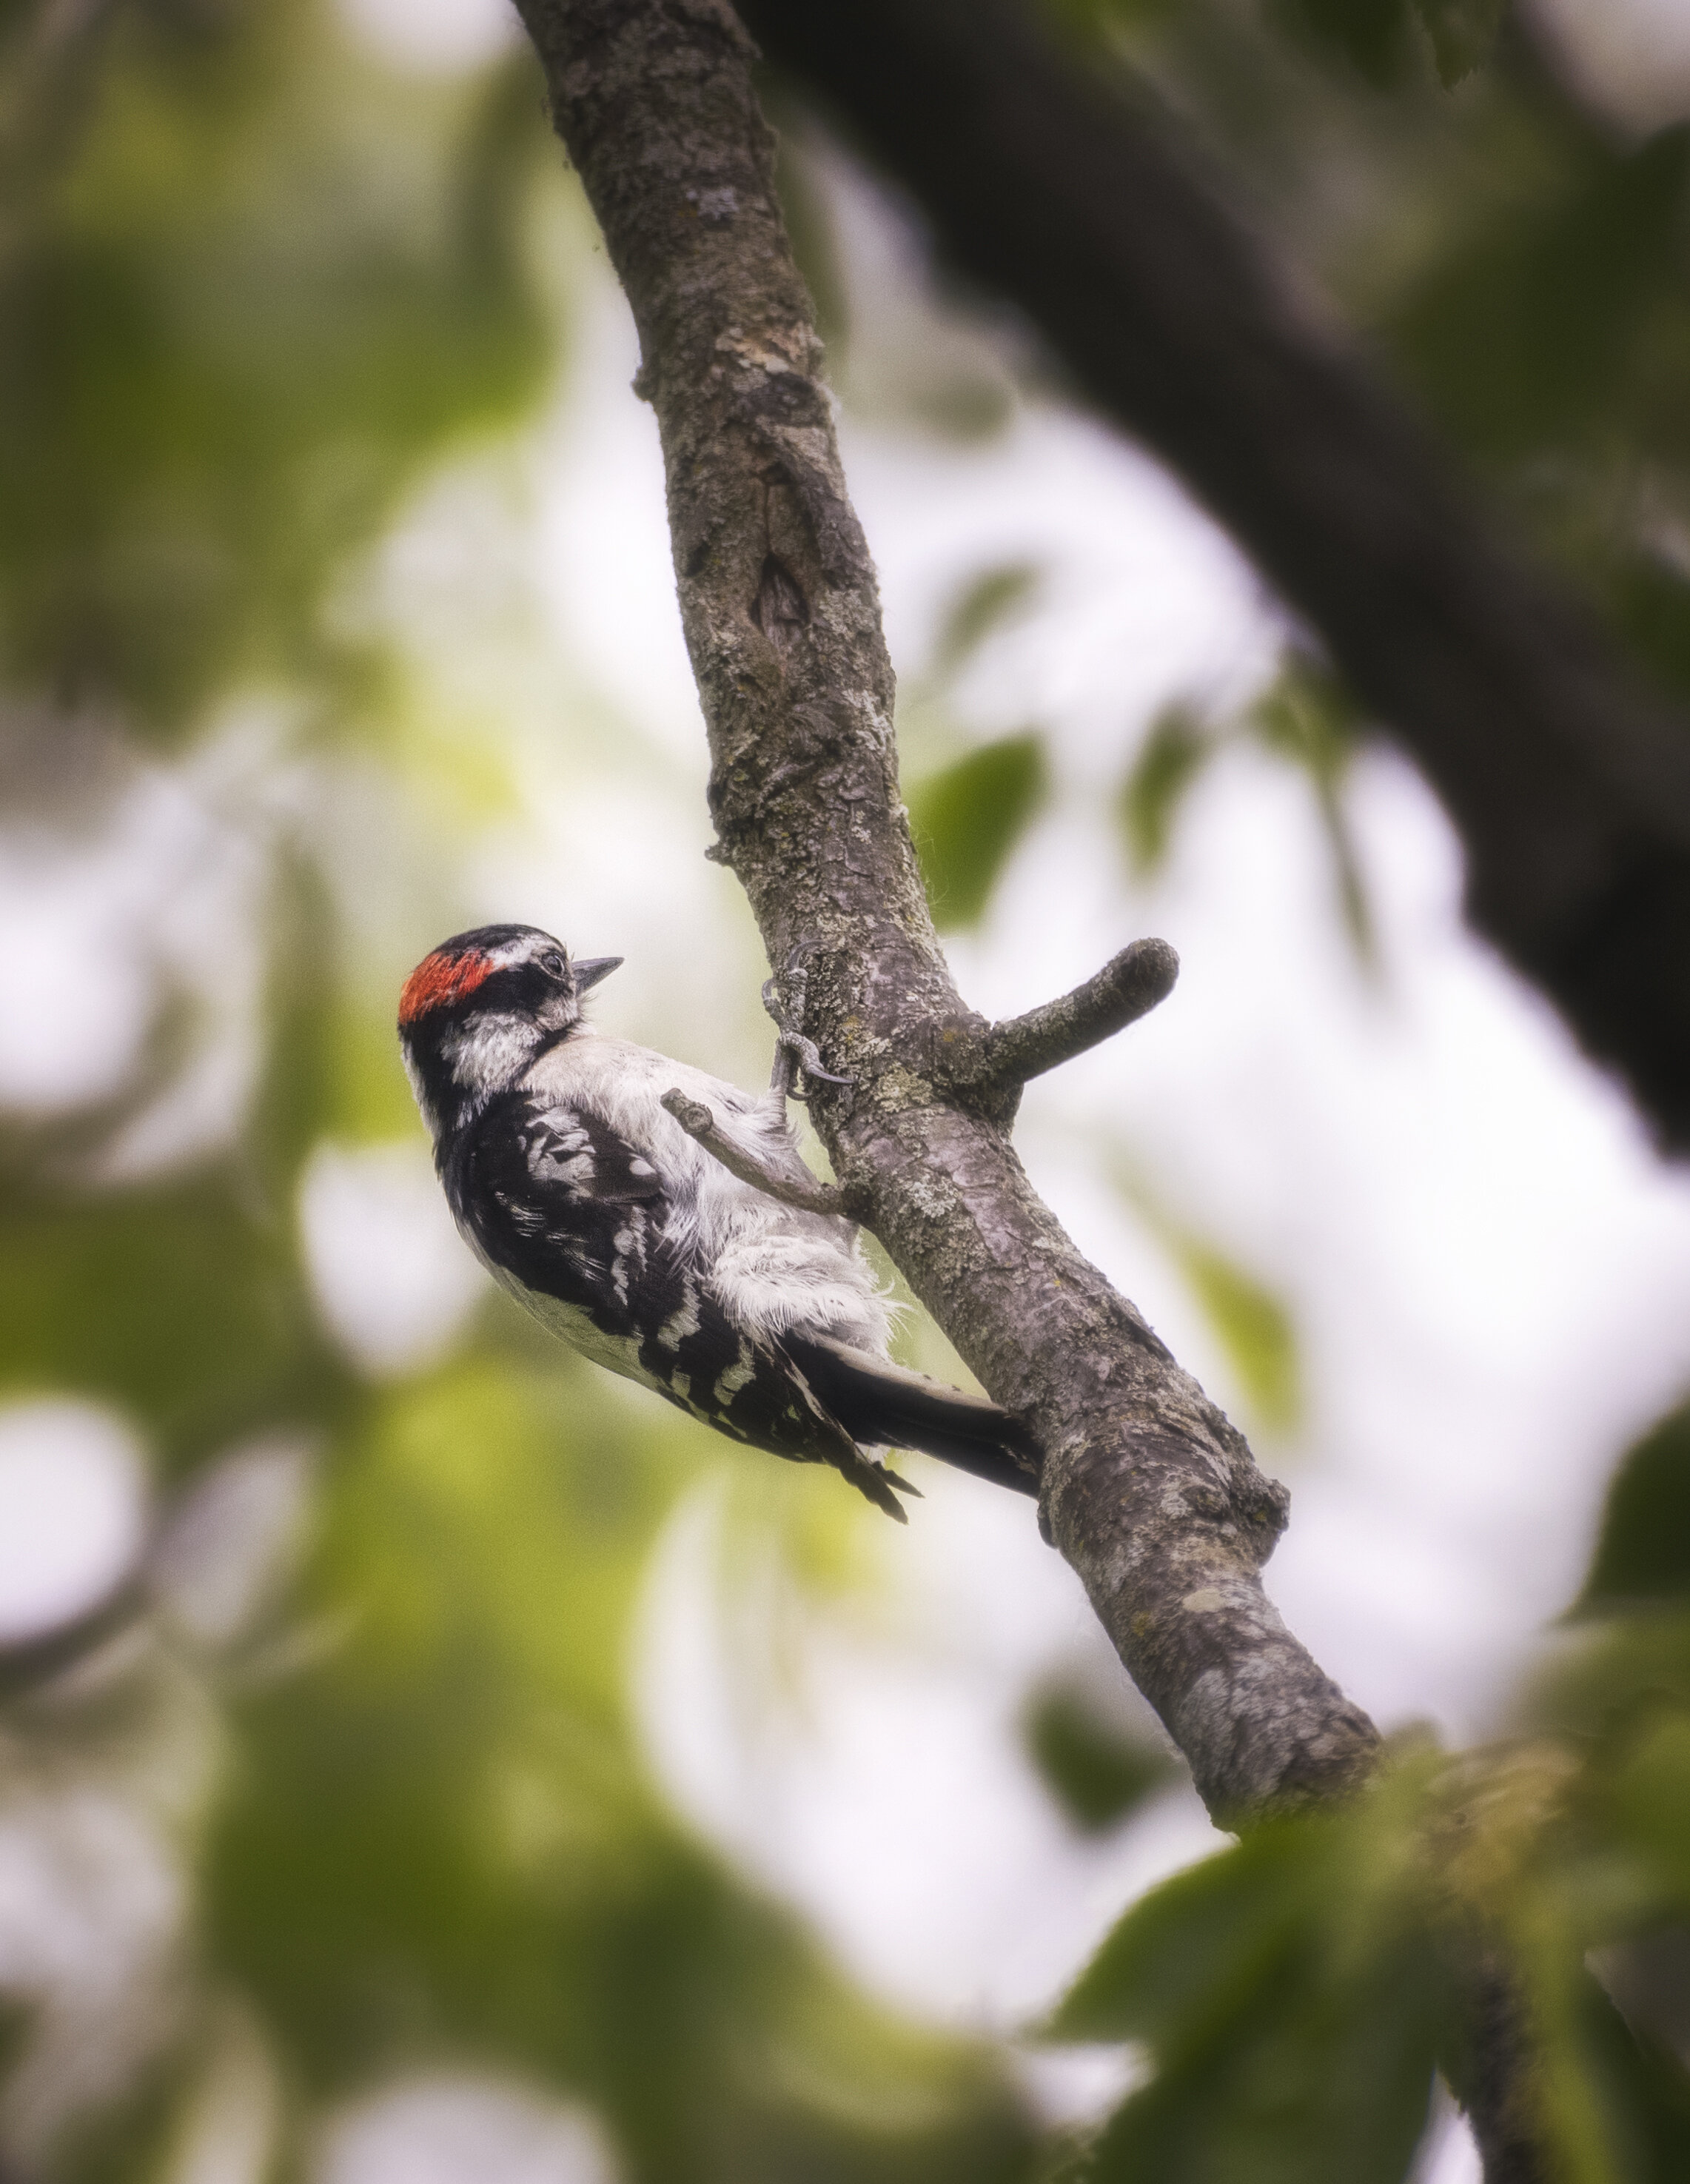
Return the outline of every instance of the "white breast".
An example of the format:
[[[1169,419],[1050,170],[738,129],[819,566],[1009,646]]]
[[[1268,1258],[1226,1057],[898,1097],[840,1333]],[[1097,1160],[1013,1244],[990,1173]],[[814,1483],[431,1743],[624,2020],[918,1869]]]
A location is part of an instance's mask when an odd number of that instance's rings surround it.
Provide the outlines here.
[[[755,1334],[776,1336],[791,1328],[823,1334],[880,1355],[886,1350],[890,1317],[849,1223],[788,1209],[734,1177],[687,1134],[661,1105],[663,1094],[675,1089],[711,1108],[720,1125],[775,1173],[805,1173],[792,1131],[771,1101],[648,1049],[582,1028],[542,1056],[522,1081],[525,1090],[594,1114],[654,1166],[670,1203],[666,1234],[671,1245],[695,1258],[708,1286],[734,1323]]]

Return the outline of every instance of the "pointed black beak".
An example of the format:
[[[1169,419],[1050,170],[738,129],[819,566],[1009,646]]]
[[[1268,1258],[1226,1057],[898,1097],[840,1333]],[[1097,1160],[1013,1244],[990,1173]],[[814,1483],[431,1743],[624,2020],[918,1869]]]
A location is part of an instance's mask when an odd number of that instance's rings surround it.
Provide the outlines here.
[[[576,960],[572,966],[574,980],[577,993],[583,993],[601,981],[621,965],[625,960],[618,956],[601,958]]]

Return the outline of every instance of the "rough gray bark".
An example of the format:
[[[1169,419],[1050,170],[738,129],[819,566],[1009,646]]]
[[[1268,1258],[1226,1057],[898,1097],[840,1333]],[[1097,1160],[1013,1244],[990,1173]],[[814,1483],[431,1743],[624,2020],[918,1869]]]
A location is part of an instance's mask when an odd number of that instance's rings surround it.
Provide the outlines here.
[[[1244,1441],[1126,1301],[1078,1253],[1031,1188],[1007,1137],[1022,1082],[1131,1021],[1167,994],[1178,966],[1163,943],[1137,943],[1071,995],[995,1028],[969,1010],[952,984],[930,920],[898,794],[889,664],[873,570],[843,483],[814,323],[772,192],[770,143],[749,86],[752,49],[725,0],[518,0],[544,65],[557,125],[583,180],[635,313],[642,350],[637,389],[654,404],[661,432],[681,614],[709,733],[717,850],[746,886],[772,964],[801,966],[787,994],[842,1088],[812,1081],[811,1107],[840,1181],[817,1198],[864,1219],[994,1398],[1029,1421],[1046,1451],[1040,1521],[1080,1576],[1125,1665],[1170,1729],[1212,1814],[1225,1825],[1354,1789],[1377,1763],[1378,1733],[1289,1633],[1263,1592],[1259,1572],[1285,1523],[1287,1496],[1258,1471]],[[1485,2114],[1515,2117],[1528,2074],[1515,2048],[1487,2057]],[[1511,2127],[1497,2147],[1498,2184],[1535,2184],[1531,2153]],[[714,1118],[689,1111],[682,1123],[709,1144]]]
[[[745,885],[772,964],[806,959],[806,1031],[851,1088],[815,1087],[810,1105],[843,1190],[994,1398],[1029,1421],[1047,1452],[1042,1514],[1134,1676],[1180,1745],[1210,1812],[1229,1824],[1273,1806],[1343,1791],[1370,1770],[1377,1733],[1292,1636],[1264,1594],[1259,1573],[1285,1522],[1286,1493],[1259,1474],[1242,1439],[1126,1301],[1081,1257],[1032,1190],[1005,1134],[1021,1078],[1138,1011],[1170,982],[1171,952],[1140,948],[1088,991],[994,1033],[956,994],[931,927],[899,794],[892,728],[893,688],[872,566],[843,482],[809,303],[792,261],[772,188],[770,141],[751,93],[749,42],[723,0],[522,0],[521,11],[543,62],[557,125],[586,187],[637,320],[643,360],[637,386],[658,413],[682,619],[709,727],[718,850]]]
[[[1580,604],[1496,533],[1417,421],[1357,353],[1312,319],[1264,246],[1203,186],[1143,100],[1078,69],[1031,0],[745,0],[744,17],[775,59],[814,88],[917,200],[947,260],[1025,311],[1086,398],[1169,461],[1322,638],[1362,701],[1410,753],[1443,801],[1465,846],[1469,917],[1558,1007],[1589,1054],[1619,1071],[1668,1150],[1690,1151],[1690,725],[1632,673]]]
[[[1125,1665],[1169,1727],[1213,1816],[1226,1825],[1356,1788],[1377,1764],[1378,1733],[1290,1634],[1263,1592],[1259,1572],[1285,1523],[1287,1496],[1258,1471],[1244,1440],[1125,1300],[1080,1255],[1032,1190],[1007,1136],[1022,1082],[1126,1024],[1167,994],[1178,966],[1164,943],[1137,943],[1076,993],[1000,1027],[986,1024],[955,992],[933,933],[898,793],[889,664],[873,570],[843,483],[813,321],[772,192],[770,142],[750,90],[751,47],[725,0],[518,0],[545,68],[556,124],[584,182],[636,315],[643,358],[637,384],[659,420],[681,614],[709,734],[717,851],[745,885],[773,965],[792,965],[787,1033],[812,1037],[843,1087],[811,1079],[810,1106],[840,1181],[798,1197],[866,1221],[993,1398],[1029,1422],[1045,1451],[1040,1522],[1080,1576]],[[1512,2118],[1529,2076],[1515,2048],[1487,2058],[1490,2112]],[[707,1145],[718,1134],[708,1111],[684,1100],[670,1110]],[[1507,2184],[1536,2184],[1509,2136]]]

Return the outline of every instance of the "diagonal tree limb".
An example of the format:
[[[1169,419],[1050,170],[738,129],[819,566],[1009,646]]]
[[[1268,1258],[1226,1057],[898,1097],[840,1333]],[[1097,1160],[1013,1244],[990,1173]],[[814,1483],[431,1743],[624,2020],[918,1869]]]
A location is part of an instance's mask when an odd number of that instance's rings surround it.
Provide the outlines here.
[[[995,1399],[1030,1420],[1047,1451],[1045,1515],[1129,1667],[1182,1748],[1210,1811],[1228,1820],[1353,1786],[1372,1767],[1377,1732],[1292,1637],[1263,1593],[1259,1572],[1284,1524],[1287,1495],[1258,1472],[1243,1440],[1124,1299],[1081,1256],[1034,1193],[986,1098],[971,1100],[945,1088],[989,1072],[989,1028],[956,994],[932,929],[898,794],[889,666],[873,569],[843,482],[809,300],[792,261],[770,184],[771,143],[750,89],[751,45],[724,0],[522,0],[564,142],[594,205],[639,326],[641,386],[659,416],[682,617],[711,742],[710,805],[724,856],[745,885],[772,962],[808,961],[808,1028],[852,1092],[818,1085],[811,1107],[844,1190]]]
[[[1286,1522],[1286,1492],[1260,1474],[1240,1435],[1127,1302],[1081,1256],[1031,1189],[1005,1134],[1015,1091],[992,1081],[991,1029],[956,994],[932,929],[898,793],[889,665],[873,569],[843,482],[811,311],[773,197],[770,142],[750,87],[753,49],[725,0],[518,0],[544,68],[556,125],[586,187],[635,315],[643,355],[637,386],[658,414],[681,615],[709,732],[717,850],[746,887],[770,962],[806,965],[805,1028],[849,1092],[817,1084],[810,1106],[852,1212],[868,1223],[994,1399],[1028,1421],[1045,1451],[1040,1522],[1081,1578],[1122,1661],[1181,1748],[1208,1809],[1224,1825],[1355,1790],[1378,1764],[1378,1732],[1288,1631],[1263,1591],[1259,1572]]]
[[[1086,398],[1169,461],[1324,641],[1361,700],[1414,757],[1446,807],[1466,848],[1469,918],[1554,1000],[1588,1054],[1620,1071],[1666,1150],[1690,1152],[1690,723],[1636,681],[1579,604],[1493,532],[1427,434],[1354,352],[1302,309],[1270,254],[1192,174],[1143,101],[1085,73],[1054,42],[1031,0],[745,0],[743,15],[773,59],[810,86],[917,200],[947,260],[1026,313]]]

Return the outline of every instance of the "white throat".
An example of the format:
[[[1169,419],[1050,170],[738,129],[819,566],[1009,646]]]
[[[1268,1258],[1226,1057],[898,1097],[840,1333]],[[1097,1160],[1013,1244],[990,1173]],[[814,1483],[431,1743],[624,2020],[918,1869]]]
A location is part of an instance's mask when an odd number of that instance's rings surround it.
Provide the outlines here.
[[[529,1017],[514,1013],[491,1013],[472,1016],[461,1028],[443,1039],[441,1048],[458,1084],[469,1093],[486,1097],[512,1088],[525,1073],[546,1035]]]

